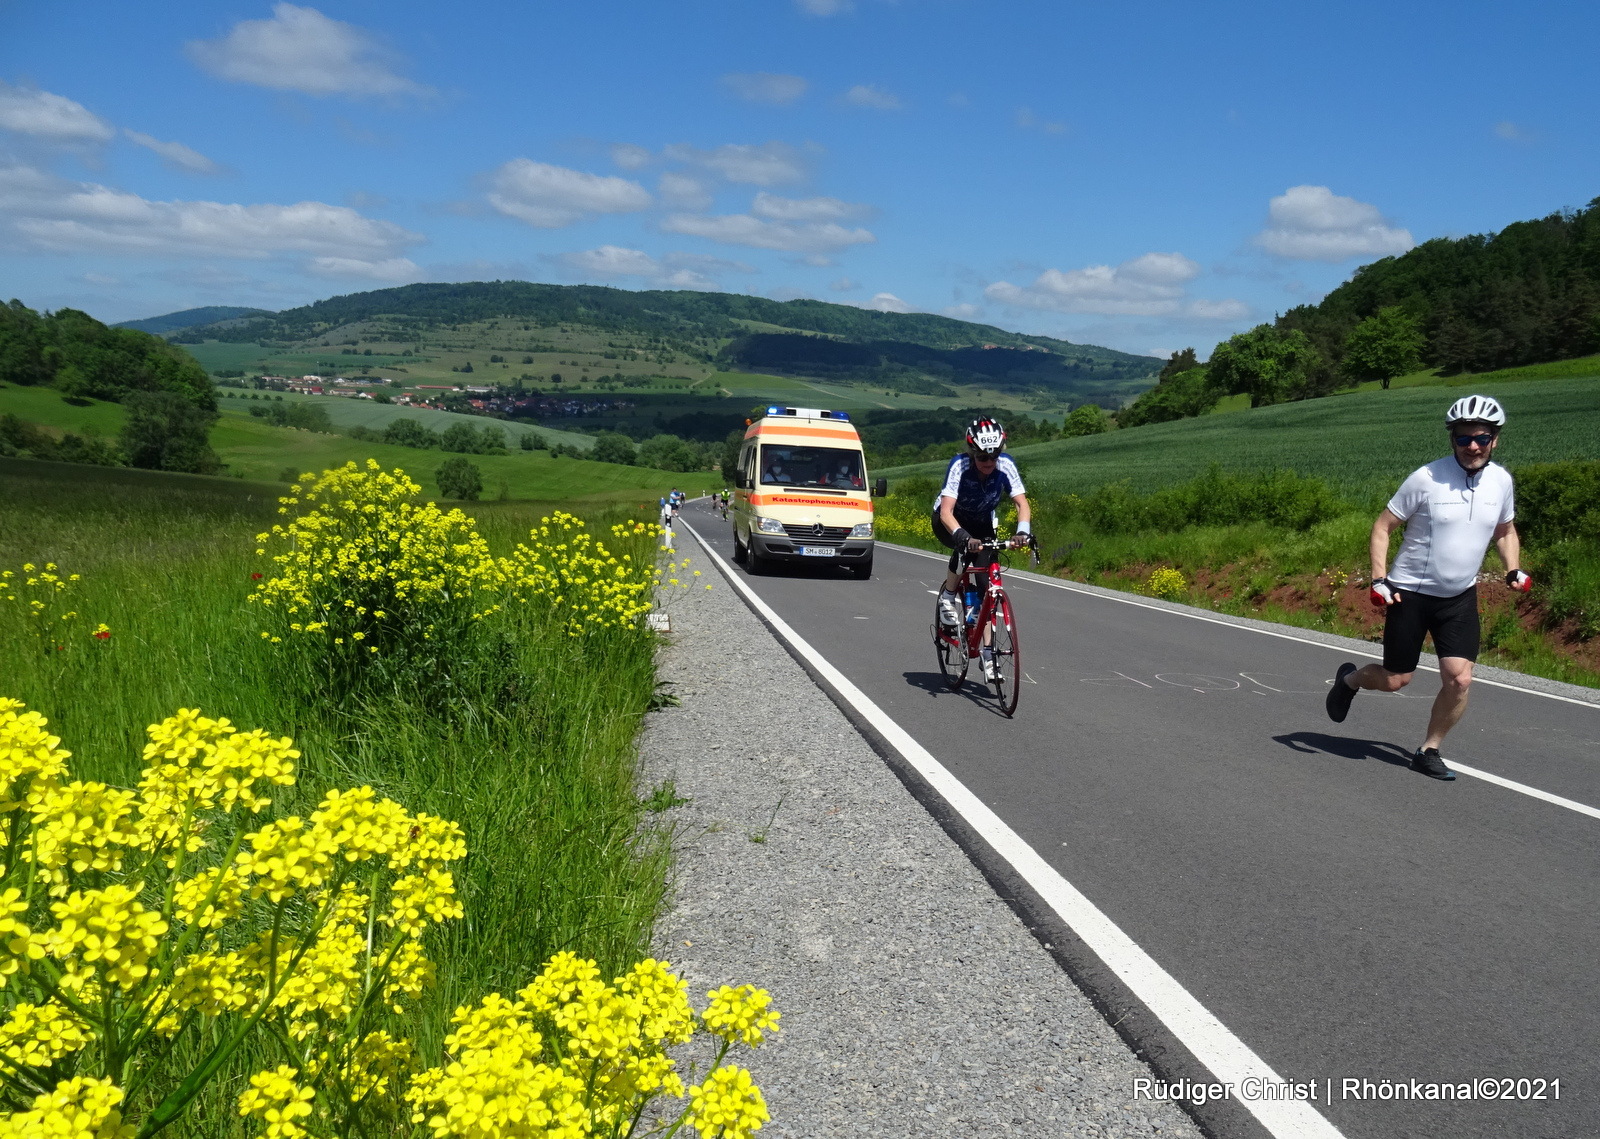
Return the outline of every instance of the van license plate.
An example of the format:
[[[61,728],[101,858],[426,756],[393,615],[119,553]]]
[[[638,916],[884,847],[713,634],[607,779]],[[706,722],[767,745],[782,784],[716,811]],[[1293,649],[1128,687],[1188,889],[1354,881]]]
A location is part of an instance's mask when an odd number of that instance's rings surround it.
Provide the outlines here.
[[[836,556],[836,549],[831,547],[801,546],[798,551],[804,556],[823,557],[832,557]]]

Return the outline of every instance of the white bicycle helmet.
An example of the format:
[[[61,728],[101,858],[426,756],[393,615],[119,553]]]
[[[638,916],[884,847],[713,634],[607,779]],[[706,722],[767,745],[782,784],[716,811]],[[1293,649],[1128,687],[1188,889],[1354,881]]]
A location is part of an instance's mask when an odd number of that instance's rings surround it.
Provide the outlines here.
[[[969,452],[976,456],[988,458],[998,455],[1003,448],[1006,441],[1007,435],[1002,425],[998,421],[988,417],[983,417],[972,421],[965,434]]]
[[[1446,414],[1446,426],[1459,422],[1468,421],[1486,422],[1500,428],[1506,423],[1506,415],[1500,404],[1493,398],[1476,394],[1463,397],[1452,404]]]

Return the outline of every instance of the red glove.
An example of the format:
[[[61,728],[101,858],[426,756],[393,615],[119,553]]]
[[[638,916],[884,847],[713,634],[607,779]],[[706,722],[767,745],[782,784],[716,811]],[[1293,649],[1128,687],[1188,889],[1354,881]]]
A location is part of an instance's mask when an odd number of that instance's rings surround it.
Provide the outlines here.
[[[1526,593],[1531,590],[1532,580],[1531,575],[1519,569],[1510,571],[1506,574],[1505,581],[1508,587],[1516,591]]]
[[[1400,598],[1386,578],[1380,578],[1372,582],[1369,594],[1369,599],[1374,607],[1383,608],[1399,602]]]

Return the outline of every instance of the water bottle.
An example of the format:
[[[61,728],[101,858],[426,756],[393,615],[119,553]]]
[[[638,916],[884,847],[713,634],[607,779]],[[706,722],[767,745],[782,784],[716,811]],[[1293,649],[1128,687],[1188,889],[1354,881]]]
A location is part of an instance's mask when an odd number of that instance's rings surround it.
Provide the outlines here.
[[[974,624],[978,616],[980,597],[978,590],[969,587],[966,591],[964,597],[966,609],[966,623],[970,625]]]

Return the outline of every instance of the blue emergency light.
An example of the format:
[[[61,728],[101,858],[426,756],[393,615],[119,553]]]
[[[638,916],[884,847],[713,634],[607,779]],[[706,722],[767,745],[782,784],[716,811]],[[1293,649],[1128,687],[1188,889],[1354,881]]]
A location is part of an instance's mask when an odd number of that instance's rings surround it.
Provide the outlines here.
[[[827,418],[849,422],[849,417],[846,412],[832,410],[783,407],[774,405],[767,408],[766,414],[770,416],[786,415],[791,416],[801,416],[813,418]]]

